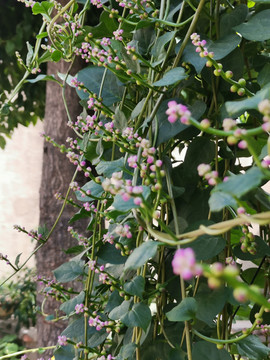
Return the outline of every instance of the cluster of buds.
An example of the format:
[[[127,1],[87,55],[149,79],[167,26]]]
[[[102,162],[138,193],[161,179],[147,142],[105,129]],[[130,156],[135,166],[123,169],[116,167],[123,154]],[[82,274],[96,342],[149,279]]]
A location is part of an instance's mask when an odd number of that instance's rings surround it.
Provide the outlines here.
[[[262,101],[258,104],[258,108],[259,110],[263,115],[263,119],[264,123],[262,126],[263,130],[267,132],[269,132],[270,130],[270,100],[266,99]]]
[[[103,283],[104,284],[111,285],[112,283],[112,281],[109,276],[107,272],[103,271],[105,270],[105,266],[103,265],[99,266],[97,265],[95,260],[92,260],[90,259],[87,264],[92,271],[93,271],[97,274],[99,274],[99,281]]]
[[[17,50],[15,53],[17,60],[18,61],[20,65],[24,66],[24,63],[19,52]]]
[[[109,232],[103,235],[103,239],[104,243],[109,242],[107,243],[114,244],[114,241],[115,237],[111,234]]]
[[[214,74],[216,76],[221,76],[226,80],[232,85],[230,89],[231,92],[237,92],[238,96],[242,96],[247,92],[246,85],[246,80],[242,78],[237,81],[237,82],[230,79],[233,77],[233,71],[229,70],[225,72],[223,69],[223,65],[221,63],[217,63],[213,58],[214,58],[214,54],[213,52],[209,52],[206,46],[207,43],[206,40],[202,40],[200,39],[200,35],[196,33],[193,33],[190,37],[194,46],[196,46],[196,52],[199,53],[200,57],[205,58],[207,59],[206,64],[207,67],[211,67],[213,66],[215,67]]]
[[[205,275],[208,279],[208,284],[209,288],[214,289],[218,288],[219,287],[223,284],[224,280],[224,278],[228,277],[232,277],[234,278],[239,275],[239,270],[235,263],[231,260],[227,260],[228,265],[226,266],[219,262],[214,263],[210,266],[209,270],[204,272],[204,277]]]
[[[36,2],[37,1],[29,0],[18,0],[16,1],[21,2],[25,4],[25,7],[33,7]]]
[[[19,232],[22,232],[26,234],[32,239],[38,241],[42,241],[42,234],[38,233],[38,231],[31,229],[33,230],[28,231],[24,228],[26,227],[22,227],[18,225],[14,225],[13,228]]]
[[[231,135],[227,137],[227,141],[229,145],[234,145],[238,143],[238,147],[241,149],[246,149],[247,147],[247,143],[245,140],[241,140],[241,136],[246,135],[246,131],[247,130],[238,128],[237,125],[236,120],[235,120],[231,118],[226,118],[223,120],[223,124],[222,124],[224,131],[229,131],[233,130],[234,131],[233,135]]]
[[[94,316],[96,317],[90,317],[88,321],[89,326],[91,327],[95,327],[97,331],[98,331],[102,330],[105,326],[107,332],[110,333],[111,331],[111,327],[114,326],[114,322],[112,321],[103,321],[101,320],[99,315]]]
[[[200,35],[196,33],[193,33],[190,37],[191,40],[193,45],[196,46],[196,52],[199,53],[200,57],[204,58],[205,57],[213,58],[214,54],[213,52],[209,52],[207,48],[206,49],[206,44],[207,44],[206,40],[202,40],[200,39]],[[205,64],[208,66],[212,66],[212,62],[209,60],[208,59],[209,63]]]
[[[218,183],[218,173],[217,171],[213,171],[211,170],[211,166],[208,164],[201,163],[197,168],[197,169],[199,176],[203,177],[207,180],[209,185],[214,186]]]
[[[106,355],[103,355],[97,358],[97,360],[112,360],[117,358],[115,357],[114,357],[110,354]]]
[[[255,256],[257,248],[256,250],[256,248],[257,244],[256,244],[254,235],[249,231],[248,226],[244,225],[242,227],[243,236],[240,239],[241,246],[241,250],[245,253],[247,253],[247,252]]]
[[[189,124],[189,120],[191,116],[191,112],[188,110],[187,106],[181,104],[177,104],[177,102],[175,101],[169,101],[168,104],[168,110],[167,108],[166,113],[168,116],[168,120],[170,123],[174,123],[179,119],[181,123],[187,125]]]
[[[60,335],[62,336],[58,336],[58,344],[61,346],[66,346],[68,344],[67,339],[68,338],[64,335]]]
[[[121,194],[123,201],[127,201],[132,198],[134,199],[134,203],[135,205],[139,205],[143,202],[142,198],[143,188],[142,186],[132,186],[132,181],[130,180],[123,179],[122,172],[115,172],[114,174],[113,172],[111,179],[106,178],[102,183],[102,185],[103,189],[113,195]]]
[[[174,274],[179,275],[185,280],[191,280],[194,276],[198,276],[202,275],[202,267],[198,264],[196,262],[195,254],[193,250],[194,249],[188,248],[184,249],[178,249],[175,253],[172,261],[172,265]]]
[[[68,228],[68,232],[70,233],[72,237],[78,240],[78,244],[82,246],[88,246],[88,239],[84,236],[81,234],[80,234],[74,230],[72,226],[69,226]]]
[[[84,304],[80,303],[81,304],[76,304],[75,308],[75,312],[76,314],[85,313],[83,312],[88,311],[88,309]]]
[[[137,1],[127,0],[116,0],[119,4],[119,6],[128,10],[130,15],[135,14],[137,14],[141,20],[148,18],[149,14],[149,8],[152,7],[153,9],[153,2],[146,0]]]

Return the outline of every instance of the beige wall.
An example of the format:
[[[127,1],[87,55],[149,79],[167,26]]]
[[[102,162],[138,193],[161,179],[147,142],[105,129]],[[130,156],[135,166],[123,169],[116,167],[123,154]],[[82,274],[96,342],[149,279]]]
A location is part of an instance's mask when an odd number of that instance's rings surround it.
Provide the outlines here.
[[[13,262],[17,254],[23,252],[21,259],[25,259],[32,251],[34,244],[28,236],[13,229],[13,225],[16,224],[23,226],[28,230],[37,229],[39,218],[39,190],[41,174],[43,140],[40,134],[42,131],[42,123],[40,122],[35,126],[31,125],[27,128],[22,126],[15,130],[12,138],[7,140],[7,144],[5,150],[0,150],[0,252],[9,257]],[[0,279],[11,273],[11,269],[2,261],[0,261]],[[28,265],[34,267],[34,259],[32,258]]]

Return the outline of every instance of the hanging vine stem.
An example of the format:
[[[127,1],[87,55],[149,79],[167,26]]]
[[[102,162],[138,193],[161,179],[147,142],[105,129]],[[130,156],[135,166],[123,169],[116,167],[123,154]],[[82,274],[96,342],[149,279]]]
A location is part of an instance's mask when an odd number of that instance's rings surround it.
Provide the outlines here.
[[[202,339],[207,341],[211,343],[217,344],[223,344],[223,345],[236,343],[246,338],[256,329],[257,325],[256,319],[251,327],[252,328],[247,329],[244,334],[238,337],[224,340],[220,339],[214,339],[206,336],[197,331],[198,330],[192,329],[192,331],[193,333]],[[258,314],[258,317],[261,317],[263,315],[264,311],[264,307],[262,306]]]
[[[53,345],[55,346],[49,346],[40,348],[36,348],[24,350],[16,352],[11,354],[5,355],[0,357],[0,360],[2,360],[12,358],[16,356],[22,355],[24,354],[38,352],[42,352],[46,350],[54,349],[58,346]]]

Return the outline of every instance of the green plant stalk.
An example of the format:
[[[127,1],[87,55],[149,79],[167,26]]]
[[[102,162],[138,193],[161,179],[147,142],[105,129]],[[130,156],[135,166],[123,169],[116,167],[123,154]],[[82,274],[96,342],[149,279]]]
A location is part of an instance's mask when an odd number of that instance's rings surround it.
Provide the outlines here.
[[[257,325],[256,320],[255,320],[252,326],[247,331],[246,329],[246,333],[236,338],[226,339],[227,340],[215,339],[211,338],[204,335],[197,331],[198,330],[192,329],[192,331],[193,333],[202,339],[211,343],[218,344],[222,344],[226,345],[227,344],[231,344],[236,343],[246,338],[256,329]],[[261,317],[263,315],[264,311],[264,307],[262,306],[259,312],[259,317]]]
[[[194,29],[199,18],[200,14],[203,9],[205,1],[206,0],[200,0],[200,2],[196,11],[193,18],[189,28],[183,41],[180,48],[178,53],[175,59],[173,64],[173,68],[177,66],[182,56],[184,50],[190,38],[190,36],[194,30]]]
[[[58,346],[53,345],[55,346],[50,346],[46,347],[38,348],[29,349],[16,352],[11,354],[5,355],[0,357],[0,360],[5,359],[11,358],[16,356],[25,354],[30,353],[38,352],[42,352],[46,350],[54,349]]]
[[[55,46],[57,49],[57,46],[56,46],[51,33],[52,29],[53,26],[57,19],[69,8],[75,3],[75,0],[70,0],[54,17],[50,22],[48,26],[47,27],[47,32],[51,42],[52,42],[53,46]]]

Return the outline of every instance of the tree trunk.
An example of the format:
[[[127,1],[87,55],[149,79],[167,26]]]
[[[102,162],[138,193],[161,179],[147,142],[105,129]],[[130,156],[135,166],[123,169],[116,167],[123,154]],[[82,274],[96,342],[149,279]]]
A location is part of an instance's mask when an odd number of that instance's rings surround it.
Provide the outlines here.
[[[58,192],[65,195],[75,170],[75,168],[63,154],[49,143],[45,142],[44,147],[42,176],[40,192],[40,226],[46,225],[49,230],[54,223],[59,213],[62,203],[55,199],[54,195]],[[67,231],[68,221],[75,210],[71,206],[67,206],[51,237],[48,241],[36,254],[37,268],[37,273],[44,277],[53,278],[53,270],[68,260],[68,256],[62,251],[74,245],[72,239]],[[67,125],[68,120],[62,98],[62,90],[57,83],[51,81],[47,82],[46,93],[46,103],[44,125],[44,132],[51,137],[59,144],[65,144],[67,137],[75,135]],[[61,322],[51,323],[45,320],[42,316],[38,316],[37,323],[37,330],[38,346],[48,346],[56,344],[58,336],[68,324]],[[75,90],[67,85],[65,93],[67,104],[73,121],[80,114],[81,110]],[[49,74],[66,73],[70,64],[62,61],[58,63],[49,63],[47,73]],[[53,299],[49,297],[45,304],[44,310],[46,314],[51,314],[55,315],[55,310],[59,308],[59,304]],[[79,62],[72,68],[72,73],[74,74],[80,69]],[[40,307],[44,296],[39,294],[37,298]]]

